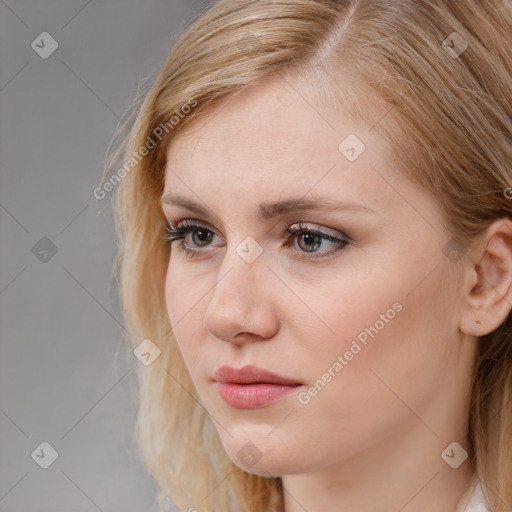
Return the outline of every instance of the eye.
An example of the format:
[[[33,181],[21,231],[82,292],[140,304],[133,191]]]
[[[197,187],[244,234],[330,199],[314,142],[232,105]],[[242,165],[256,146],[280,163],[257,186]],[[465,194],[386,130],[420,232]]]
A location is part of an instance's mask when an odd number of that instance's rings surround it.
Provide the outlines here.
[[[320,258],[328,258],[334,256],[347,245],[350,243],[350,238],[340,232],[340,237],[335,236],[322,230],[309,227],[302,223],[295,225],[289,226],[283,236],[287,242],[285,246],[291,246],[296,238],[299,249],[293,248],[299,258],[312,260]],[[206,227],[190,220],[184,220],[177,223],[176,227],[170,226],[166,226],[166,234],[163,238],[169,245],[175,241],[182,240],[178,245],[179,250],[183,252],[187,258],[192,258],[206,252],[205,249],[216,235],[213,231]],[[333,244],[335,248],[328,251],[316,251],[327,243]],[[185,239],[190,235],[191,245],[185,243]]]
[[[169,245],[176,241],[182,240],[178,245],[178,249],[183,252],[188,257],[192,257],[196,255],[196,253],[205,252],[199,249],[192,248],[183,241],[191,233],[194,244],[196,244],[200,247],[205,247],[211,240],[215,233],[202,225],[188,220],[184,220],[177,223],[177,227],[169,226],[165,226],[166,232],[163,238]]]
[[[298,256],[302,258],[309,259],[327,258],[335,256],[341,250],[350,243],[350,238],[343,234],[339,237],[333,235],[318,229],[314,229],[306,226],[305,224],[300,223],[295,226],[289,226],[283,236],[286,240],[297,239],[297,244],[300,248]],[[324,242],[330,242],[336,247],[329,251],[315,252]],[[312,256],[307,256],[307,254],[315,254]]]

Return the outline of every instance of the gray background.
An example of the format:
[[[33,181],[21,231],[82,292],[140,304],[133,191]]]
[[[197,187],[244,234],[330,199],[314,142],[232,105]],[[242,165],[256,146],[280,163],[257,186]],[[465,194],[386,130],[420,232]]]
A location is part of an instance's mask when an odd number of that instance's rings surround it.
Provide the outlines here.
[[[156,486],[138,462],[132,440],[136,410],[137,384],[133,364],[120,340],[123,330],[115,283],[108,285],[114,259],[116,243],[108,197],[100,202],[100,215],[92,192],[100,180],[107,147],[120,118],[133,100],[140,82],[156,73],[185,23],[208,3],[204,0],[0,0],[0,237],[0,322],[1,328],[0,385],[0,512],[84,511],[155,511]],[[58,452],[58,457],[48,469],[42,469],[30,455],[45,440]],[[48,50],[48,41],[41,43],[38,36],[46,31],[58,42],[58,49],[44,59],[30,46],[35,39]],[[49,452],[39,451],[41,461]]]

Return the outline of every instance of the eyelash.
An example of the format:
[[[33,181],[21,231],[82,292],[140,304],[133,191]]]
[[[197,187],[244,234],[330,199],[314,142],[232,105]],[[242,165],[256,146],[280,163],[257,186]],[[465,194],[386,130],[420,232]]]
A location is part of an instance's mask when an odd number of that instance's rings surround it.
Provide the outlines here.
[[[189,233],[199,229],[205,231],[215,234],[213,231],[200,224],[197,224],[189,220],[185,220],[177,223],[176,227],[165,225],[166,234],[162,237],[169,246],[175,241],[182,240],[178,245],[179,250],[182,251],[187,258],[192,258],[205,251],[201,249],[191,249],[185,244],[183,240]],[[326,254],[321,252],[319,256],[299,256],[300,258],[312,260],[321,258],[324,259],[334,257],[350,243],[350,238],[344,234],[344,238],[338,238],[328,233],[310,228],[299,222],[296,227],[288,226],[283,236],[284,239],[289,240],[295,237],[306,234],[318,235],[321,239],[331,241],[340,244],[338,248],[330,251]],[[295,251],[304,254],[316,254],[298,250]]]

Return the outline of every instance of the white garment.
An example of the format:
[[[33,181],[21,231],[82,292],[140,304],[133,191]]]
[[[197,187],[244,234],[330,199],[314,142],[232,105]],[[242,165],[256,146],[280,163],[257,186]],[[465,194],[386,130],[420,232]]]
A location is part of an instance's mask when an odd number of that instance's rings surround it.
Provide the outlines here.
[[[458,507],[456,512],[490,512],[485,501],[482,490],[480,482],[476,477],[471,489],[461,500]]]

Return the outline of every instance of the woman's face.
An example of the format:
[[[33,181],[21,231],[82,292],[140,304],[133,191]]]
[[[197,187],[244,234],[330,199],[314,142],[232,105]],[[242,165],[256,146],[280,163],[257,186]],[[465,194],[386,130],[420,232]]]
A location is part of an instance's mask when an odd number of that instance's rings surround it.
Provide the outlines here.
[[[174,140],[169,149],[164,196],[173,195],[208,212],[164,202],[164,214],[175,228],[183,221],[197,226],[172,244],[165,286],[167,307],[174,333],[202,404],[211,416],[230,459],[245,470],[267,476],[301,473],[326,468],[397,443],[410,433],[410,441],[439,444],[439,452],[464,431],[464,402],[474,353],[458,329],[460,298],[455,291],[454,255],[445,249],[450,237],[442,228],[441,209],[428,193],[402,176],[390,163],[390,146],[374,131],[340,111],[329,111],[314,101],[309,85],[275,77],[242,93],[190,124],[185,135]],[[238,369],[251,365],[288,379],[284,385],[260,372],[243,376],[217,372],[223,365]],[[298,200],[327,205],[300,209],[271,209],[274,203]],[[286,240],[287,228],[304,230]],[[259,214],[264,202],[268,216]]]

